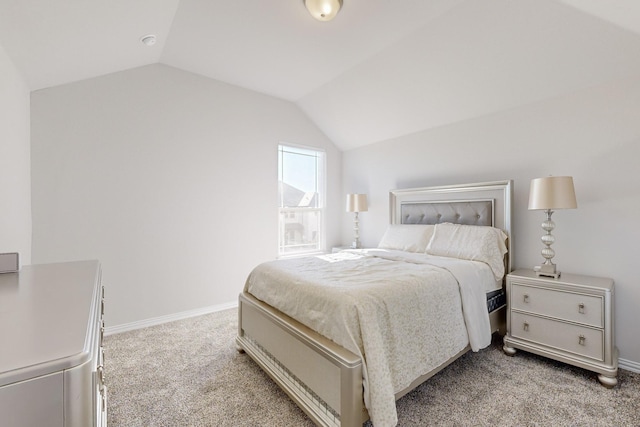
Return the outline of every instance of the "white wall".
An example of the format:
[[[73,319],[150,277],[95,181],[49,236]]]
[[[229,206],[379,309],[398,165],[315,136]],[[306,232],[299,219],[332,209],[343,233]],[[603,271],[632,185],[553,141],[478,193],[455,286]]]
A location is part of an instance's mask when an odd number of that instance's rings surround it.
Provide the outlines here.
[[[107,295],[106,324],[111,327],[192,310],[235,302],[252,267],[277,255],[277,145],[281,141],[326,149],[328,166],[328,212],[328,245],[339,241],[342,210],[341,152],[291,103],[162,65],[153,65],[32,93],[33,259],[37,263],[95,258],[102,262]]]
[[[20,252],[20,264],[29,264],[31,260],[31,218],[29,124],[29,90],[21,76],[1,45],[0,46],[0,253],[9,252]]]
[[[615,279],[616,337],[621,357],[640,370],[640,342],[637,329],[640,288],[635,266],[640,238],[640,166],[640,76],[585,90],[566,96],[414,134],[343,153],[343,172],[344,192],[362,192],[370,194],[370,210],[360,215],[360,234],[364,246],[376,245],[388,224],[388,191],[392,189],[510,179],[514,179],[514,267],[529,268],[540,263],[543,212],[527,210],[529,183],[532,178],[554,175],[570,175],[574,177],[579,209],[558,211],[554,214],[556,242],[553,246],[557,253],[554,260],[562,271],[609,277]],[[343,220],[343,234],[351,236],[351,221]]]

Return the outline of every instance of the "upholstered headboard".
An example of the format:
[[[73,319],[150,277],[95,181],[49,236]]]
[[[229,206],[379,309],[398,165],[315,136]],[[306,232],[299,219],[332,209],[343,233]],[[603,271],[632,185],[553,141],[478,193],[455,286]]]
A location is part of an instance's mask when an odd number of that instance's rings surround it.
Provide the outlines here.
[[[512,249],[511,217],[512,205],[512,180],[448,186],[429,187],[394,190],[390,192],[390,222],[394,224],[434,224],[446,222],[470,225],[479,225],[492,226],[502,229],[508,236],[507,244],[508,254],[506,262],[507,273],[511,271]]]
[[[405,203],[400,206],[400,223],[405,224],[423,224],[452,223],[471,225],[478,225],[493,226],[494,222],[493,213],[493,200],[482,200],[478,201],[459,201],[437,202],[427,202]]]

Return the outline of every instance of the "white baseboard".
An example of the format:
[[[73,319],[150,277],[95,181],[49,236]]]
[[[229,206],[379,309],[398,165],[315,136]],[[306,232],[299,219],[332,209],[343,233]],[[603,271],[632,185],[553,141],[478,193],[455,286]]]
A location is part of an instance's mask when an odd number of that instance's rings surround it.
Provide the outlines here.
[[[620,370],[621,369],[623,369],[637,373],[640,373],[640,363],[629,360],[619,358],[618,361]]]
[[[105,327],[105,335],[110,335],[148,327],[188,318],[238,307],[238,301],[206,307],[172,314],[119,325],[109,327]]]
[[[234,301],[229,303],[205,307],[158,317],[105,328],[105,335],[111,335],[161,324],[220,311],[238,307],[238,302]],[[620,358],[618,361],[619,368],[638,373],[640,373],[640,363]]]

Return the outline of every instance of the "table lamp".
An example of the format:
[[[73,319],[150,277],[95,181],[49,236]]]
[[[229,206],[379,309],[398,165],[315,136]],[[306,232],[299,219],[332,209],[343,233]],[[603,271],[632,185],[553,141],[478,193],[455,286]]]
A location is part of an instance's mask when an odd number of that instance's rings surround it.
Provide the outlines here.
[[[554,209],[573,209],[577,208],[574,186],[572,177],[568,176],[551,176],[531,180],[528,210],[544,210],[546,215],[546,219],[542,224],[542,229],[547,233],[542,236],[541,240],[545,247],[540,251],[545,260],[542,265],[534,267],[537,276],[544,276],[558,278],[560,274],[552,260],[555,255],[555,251],[551,247],[556,238],[551,234],[556,225],[551,219]]]
[[[346,207],[346,212],[352,212],[355,214],[354,219],[354,240],[351,247],[355,249],[360,248],[359,231],[359,225],[358,212],[365,212],[368,210],[367,199],[367,194],[347,194]]]

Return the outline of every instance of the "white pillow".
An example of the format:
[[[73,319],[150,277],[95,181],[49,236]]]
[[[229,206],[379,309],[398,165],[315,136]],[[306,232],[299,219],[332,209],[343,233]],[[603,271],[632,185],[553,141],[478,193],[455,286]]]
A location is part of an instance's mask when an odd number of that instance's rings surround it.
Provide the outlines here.
[[[399,250],[411,252],[424,252],[429,241],[433,233],[434,225],[416,224],[390,224],[379,243],[378,248],[385,249]]]
[[[507,236],[502,230],[492,227],[442,223],[435,226],[432,238],[427,246],[426,253],[434,255],[452,257],[469,260],[482,261],[490,266],[497,281],[501,280],[504,275],[504,256],[507,251],[505,243]]]

